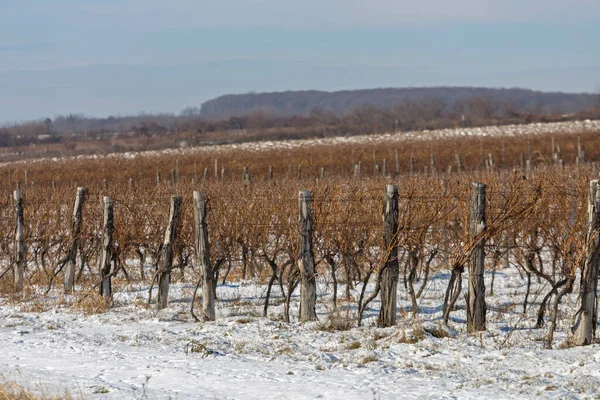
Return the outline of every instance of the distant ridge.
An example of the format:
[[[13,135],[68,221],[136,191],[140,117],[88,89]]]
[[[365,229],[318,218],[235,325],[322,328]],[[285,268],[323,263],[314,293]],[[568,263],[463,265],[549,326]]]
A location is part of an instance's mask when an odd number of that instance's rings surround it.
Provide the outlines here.
[[[585,93],[576,94],[557,92],[543,92],[517,88],[504,89],[475,87],[413,87],[409,88],[386,88],[355,90],[348,90],[329,92],[316,90],[237,94],[224,95],[204,102],[201,107],[200,114],[208,117],[238,116],[260,111],[270,114],[281,115],[306,115],[317,108],[339,114],[347,113],[355,109],[371,106],[378,108],[390,108],[404,101],[443,101],[448,112],[459,104],[474,98],[485,98],[500,104],[510,104],[514,112],[539,111],[546,113],[556,112],[565,113],[572,113],[588,109],[597,101],[598,95]]]

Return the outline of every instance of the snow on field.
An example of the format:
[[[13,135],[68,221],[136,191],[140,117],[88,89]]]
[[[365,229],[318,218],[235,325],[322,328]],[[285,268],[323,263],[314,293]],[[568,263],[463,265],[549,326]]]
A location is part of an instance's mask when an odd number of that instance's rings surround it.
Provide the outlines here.
[[[537,305],[548,287],[535,282],[531,298],[536,303],[523,315],[524,281],[514,269],[496,273],[494,296],[488,298],[488,331],[474,335],[465,334],[464,301],[460,300],[449,329],[441,329],[441,305],[449,274],[439,273],[430,280],[421,299],[419,317],[414,321],[407,312],[410,302],[400,284],[399,326],[384,329],[373,327],[379,303],[375,300],[368,309],[364,327],[340,331],[328,331],[331,287],[321,282],[318,310],[320,322],[306,324],[282,322],[281,298],[274,297],[267,319],[261,316],[265,285],[249,282],[220,285],[218,291],[217,322],[194,323],[188,311],[192,284],[179,283],[172,286],[170,307],[160,312],[144,308],[148,290],[139,286],[117,283],[114,308],[104,313],[87,315],[69,306],[78,297],[51,292],[50,296],[36,295],[25,301],[0,297],[0,374],[32,388],[41,387],[57,393],[67,388],[71,394],[85,398],[112,399],[380,399],[413,398],[433,399],[528,398],[576,399],[600,397],[600,347],[596,344],[586,347],[561,349],[560,344],[565,342],[574,308],[574,295],[562,302],[559,329],[552,350],[544,350],[542,341],[547,329],[533,329]],[[342,320],[353,312],[355,301],[342,304],[336,315]],[[291,308],[294,319],[298,310],[295,302]],[[486,275],[487,293],[491,275]]]
[[[185,155],[206,152],[222,152],[234,150],[253,151],[276,150],[274,149],[287,150],[317,146],[333,146],[343,144],[372,144],[400,142],[414,140],[431,140],[475,136],[488,137],[493,136],[497,137],[504,136],[508,137],[526,135],[561,134],[595,132],[600,132],[600,120],[576,121],[497,126],[445,129],[364,135],[295,140],[269,141],[263,141],[234,144],[210,145],[188,148],[169,149],[158,151],[153,151],[114,153],[106,155],[83,155],[71,157],[52,158],[56,162],[65,162],[73,158],[81,160],[105,158],[103,157],[131,159],[137,157],[150,157],[162,154]],[[44,161],[48,159],[41,158],[33,160],[25,160],[0,164],[0,166],[17,163],[28,163]]]

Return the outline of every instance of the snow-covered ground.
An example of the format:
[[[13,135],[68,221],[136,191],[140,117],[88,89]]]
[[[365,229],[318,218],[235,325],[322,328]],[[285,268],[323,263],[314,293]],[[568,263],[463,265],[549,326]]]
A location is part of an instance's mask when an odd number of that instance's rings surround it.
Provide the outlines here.
[[[461,298],[448,330],[441,329],[441,307],[448,274],[439,273],[430,280],[420,301],[420,311],[415,321],[407,311],[410,304],[404,288],[400,285],[399,324],[385,329],[373,327],[379,303],[375,300],[367,311],[364,327],[340,331],[326,331],[331,311],[330,288],[322,281],[319,290],[319,323],[282,322],[283,307],[280,297],[275,296],[267,318],[262,317],[262,299],[266,290],[264,285],[246,282],[218,286],[217,322],[194,323],[188,310],[193,285],[179,282],[171,287],[171,307],[160,312],[145,308],[147,288],[117,282],[114,307],[105,313],[86,315],[78,308],[70,307],[81,295],[67,296],[52,291],[48,297],[30,295],[27,301],[17,301],[13,298],[0,298],[0,374],[6,379],[15,380],[34,390],[41,387],[47,392],[60,392],[66,389],[77,397],[105,399],[313,399],[478,398],[597,398],[600,394],[600,348],[597,344],[576,348],[559,348],[566,340],[575,301],[574,295],[563,301],[554,350],[545,350],[542,341],[548,329],[533,329],[538,302],[549,289],[547,285],[535,283],[530,299],[536,303],[523,315],[524,281],[514,269],[497,272],[493,297],[488,296],[487,331],[477,335],[466,335],[464,302]],[[337,318],[352,317],[356,302],[341,303]],[[295,319],[298,305],[294,302],[291,312]],[[490,277],[488,273],[485,279],[489,295]],[[438,337],[441,330],[450,337]]]
[[[72,159],[83,160],[105,158],[122,158],[129,159],[139,157],[151,157],[163,154],[181,155],[211,152],[226,152],[234,150],[257,152],[268,150],[289,150],[299,148],[330,146],[345,144],[369,144],[390,143],[417,140],[435,140],[460,137],[499,137],[503,136],[507,137],[533,135],[586,133],[593,132],[600,132],[600,120],[576,121],[495,126],[464,128],[451,128],[435,130],[416,131],[350,136],[295,140],[263,141],[218,145],[212,145],[187,148],[169,149],[157,151],[151,151],[116,153],[105,155],[82,155],[71,157],[51,158],[56,162],[65,162]],[[27,163],[47,161],[49,159],[41,158],[32,160],[23,160],[14,162],[0,163],[0,166],[11,164]]]

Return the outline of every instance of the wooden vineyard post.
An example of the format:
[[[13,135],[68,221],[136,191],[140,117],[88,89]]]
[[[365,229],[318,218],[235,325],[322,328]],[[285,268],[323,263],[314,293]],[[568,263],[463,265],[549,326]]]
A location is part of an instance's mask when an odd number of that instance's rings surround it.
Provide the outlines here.
[[[460,174],[462,170],[462,166],[461,157],[459,153],[455,153],[455,158],[457,170],[459,174]]]
[[[399,162],[399,156],[397,148],[395,151],[395,175],[399,175],[400,171]]]
[[[194,191],[193,194],[195,223],[195,244],[198,263],[202,276],[202,313],[204,321],[210,321],[215,320],[215,299],[216,299],[214,282],[215,274],[211,264],[210,251],[208,237],[208,230],[206,220],[206,198],[203,192]]]
[[[100,273],[101,271],[101,278],[100,293],[102,297],[109,298],[112,296],[111,273],[111,266],[113,251],[112,253],[114,225],[114,206],[113,200],[105,196],[103,199],[104,206],[103,211],[103,230],[102,251]]]
[[[71,229],[72,245],[68,256],[64,278],[64,292],[68,294],[72,292],[74,287],[77,251],[79,246],[79,238],[81,231],[82,223],[83,225],[82,211],[87,191],[86,187],[77,187],[77,191],[73,211]]]
[[[165,233],[158,275],[158,286],[157,309],[160,310],[166,308],[168,305],[168,295],[173,258],[173,247],[177,237],[177,231],[179,219],[181,212],[181,196],[171,196],[169,220]]]
[[[586,251],[581,278],[580,290],[577,305],[577,311],[572,331],[574,338],[574,344],[579,346],[591,344],[594,337],[597,324],[597,299],[598,271],[600,264],[600,239],[599,235],[600,223],[600,180],[591,180],[590,185],[588,203],[588,225],[586,233]]]
[[[376,160],[376,152],[377,151],[373,150],[373,172],[375,175],[378,167]]]
[[[272,165],[269,165],[268,173],[267,177],[267,181],[272,181],[273,177],[273,169]]]
[[[301,242],[300,253],[298,259],[298,265],[301,275],[300,320],[302,322],[316,320],[316,274],[312,238],[312,234],[313,224],[311,208],[311,190],[303,190],[299,192],[299,229],[301,237]]]
[[[14,194],[16,220],[15,243],[15,260],[14,281],[15,291],[19,292],[23,290],[24,280],[24,272],[26,264],[26,254],[24,242],[24,222],[23,199],[20,191],[16,190]]]
[[[530,138],[528,136],[527,141],[527,158],[526,165],[528,165],[529,170],[531,169],[532,165],[532,154]]]
[[[485,240],[484,233],[486,229],[486,185],[482,183],[473,183],[471,196],[470,209],[470,240],[473,244],[469,264],[469,288],[467,300],[467,329],[469,333],[485,330],[486,316],[484,273],[485,251],[484,252]]]
[[[384,246],[383,250],[387,256],[381,276],[381,308],[378,317],[378,326],[383,327],[389,327],[395,325],[396,321],[397,291],[397,287],[399,275],[397,234],[398,234],[398,189],[397,185],[387,185],[384,197],[383,210],[383,234]]]
[[[584,164],[585,162],[585,155],[581,142],[581,138],[582,137],[578,136],[578,142],[577,149],[578,147],[577,156],[577,163],[580,164]]]
[[[248,185],[251,184],[251,179],[248,167],[244,165],[243,170],[242,179],[244,184]]]

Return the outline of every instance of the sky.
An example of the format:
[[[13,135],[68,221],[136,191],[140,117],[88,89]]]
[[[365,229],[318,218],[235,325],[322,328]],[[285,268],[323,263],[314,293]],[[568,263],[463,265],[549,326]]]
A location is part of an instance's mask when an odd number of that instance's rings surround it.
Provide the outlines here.
[[[521,87],[545,91],[600,92],[600,0],[594,0],[369,0],[73,0],[0,0],[0,125],[72,113],[94,116],[122,115],[155,112],[176,112],[222,94],[290,90],[333,90],[381,87],[431,86],[456,86]]]

